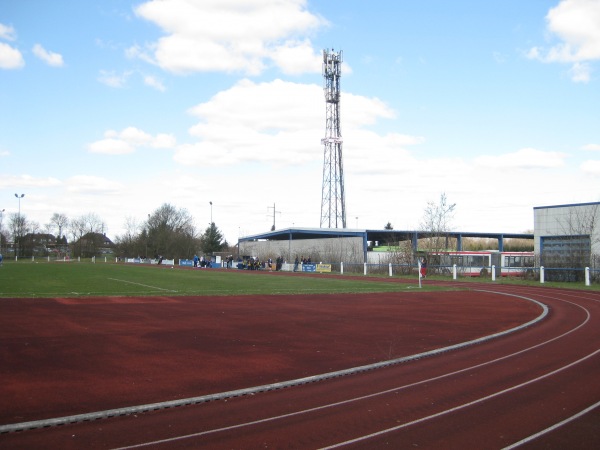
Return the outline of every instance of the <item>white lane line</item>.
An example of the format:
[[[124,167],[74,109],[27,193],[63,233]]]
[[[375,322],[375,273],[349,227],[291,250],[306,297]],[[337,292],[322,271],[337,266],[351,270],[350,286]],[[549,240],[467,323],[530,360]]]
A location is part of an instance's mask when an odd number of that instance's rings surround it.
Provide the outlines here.
[[[509,358],[512,354],[498,359],[425,380],[379,392],[338,402],[281,415],[215,429],[159,440],[146,442],[118,448],[112,450],[125,450],[169,443],[181,440],[188,439],[260,424],[326,409],[351,403],[402,390],[441,379],[487,365],[502,359]],[[425,417],[368,435],[322,448],[321,450],[331,449],[358,442],[404,428],[477,404],[548,377],[575,365],[599,353],[600,349],[591,354],[560,368],[536,378],[504,390],[459,406]]]
[[[576,327],[560,335],[548,340],[510,354],[482,363],[455,371],[424,380],[378,392],[316,407],[258,420],[200,432],[154,441],[136,444],[130,446],[122,447],[112,450],[122,450],[138,448],[172,442],[216,433],[260,424],[326,409],[343,405],[379,396],[439,380],[462,373],[486,366],[530,351],[564,337],[572,333],[585,325],[590,319],[591,315],[587,309],[568,301],[565,301],[586,311],[586,319]],[[539,304],[540,303],[530,298],[521,297],[529,300]],[[419,422],[417,421],[404,425],[406,426]],[[423,421],[429,418],[423,418],[418,421]],[[437,415],[428,417],[431,418],[436,417]],[[504,294],[515,296],[514,294]]]
[[[504,448],[503,450],[510,450],[534,440],[541,436],[561,427],[581,417],[591,411],[600,406],[600,401],[574,415],[548,428],[526,438],[509,446]]]
[[[458,344],[432,350],[422,353],[352,368],[282,382],[208,395],[156,403],[114,409],[41,420],[10,424],[0,425],[0,433],[33,429],[99,419],[124,415],[133,414],[185,405],[194,404],[252,394],[321,381],[390,366],[440,354],[477,344],[509,334],[522,329],[542,320],[548,313],[547,306],[533,299],[512,294],[499,292],[494,292],[500,295],[519,297],[540,305],[543,311],[537,318],[511,329]]]
[[[448,414],[483,402],[521,388],[541,380],[557,374],[582,362],[600,353],[600,348],[584,357],[558,369],[547,373],[543,375],[514,386],[495,393],[450,409],[406,423],[374,433],[350,440],[322,448],[319,450],[325,450],[337,448],[347,445],[363,441],[404,428],[419,423]]]
[[[296,411],[278,416],[258,420],[200,432],[149,442],[145,442],[124,447],[120,447],[113,450],[121,450],[145,447],[151,445],[167,443],[206,435],[264,423],[330,408],[371,398],[438,380],[492,364],[521,354],[543,346],[562,338],[574,332],[585,325],[591,318],[590,312],[585,308],[569,301],[553,298],[553,299],[566,302],[584,310],[586,313],[586,319],[574,328],[558,336],[511,354],[502,356],[498,358],[486,362],[428,379],[382,391],[342,401],[300,411]],[[547,314],[547,306],[531,298],[525,297],[519,295],[502,292],[498,292],[483,290],[486,292],[491,292],[525,299],[541,305],[545,312],[537,319],[539,320]]]
[[[135,282],[124,280],[112,278],[108,278],[109,280],[121,282],[140,286],[152,289],[157,290],[172,292],[178,292],[175,290],[169,289],[157,287],[158,286],[153,286]]]

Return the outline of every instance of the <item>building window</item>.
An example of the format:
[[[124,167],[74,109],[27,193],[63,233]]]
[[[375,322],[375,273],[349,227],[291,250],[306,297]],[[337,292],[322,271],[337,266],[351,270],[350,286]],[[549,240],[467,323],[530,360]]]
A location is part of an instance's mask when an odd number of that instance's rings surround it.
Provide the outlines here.
[[[548,268],[564,269],[560,271],[552,271],[548,272],[549,280],[554,280],[575,281],[579,281],[583,276],[583,272],[581,269],[590,265],[591,247],[591,240],[589,235],[577,235],[573,236],[557,236],[541,237],[541,265]],[[576,269],[574,270],[563,270],[565,269]]]

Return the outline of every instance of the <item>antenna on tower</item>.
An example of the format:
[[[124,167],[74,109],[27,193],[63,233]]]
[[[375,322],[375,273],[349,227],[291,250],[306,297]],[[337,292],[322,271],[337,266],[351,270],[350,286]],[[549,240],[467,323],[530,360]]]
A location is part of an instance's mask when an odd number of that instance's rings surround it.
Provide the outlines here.
[[[320,141],[324,146],[324,157],[322,189],[322,196],[320,228],[346,228],[346,220],[342,149],[342,141],[340,119],[340,80],[341,74],[342,52],[335,53],[333,48],[330,53],[327,49],[323,51],[323,65],[324,89],[326,108],[326,130],[325,137]]]

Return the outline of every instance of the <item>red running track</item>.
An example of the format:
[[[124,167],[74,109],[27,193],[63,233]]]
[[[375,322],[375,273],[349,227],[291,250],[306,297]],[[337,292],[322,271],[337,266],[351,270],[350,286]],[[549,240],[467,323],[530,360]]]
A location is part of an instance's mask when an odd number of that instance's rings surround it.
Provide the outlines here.
[[[598,448],[600,444],[600,293],[510,286],[492,286],[497,293],[478,291],[352,295],[211,299],[162,298],[133,301],[125,299],[2,301],[2,349],[1,424],[5,424],[200,395],[329,372],[454,345],[513,328],[543,314],[541,307],[527,298],[549,306],[548,316],[527,328],[474,345],[375,370],[282,389],[182,407],[54,427],[0,434],[0,448],[507,448]]]

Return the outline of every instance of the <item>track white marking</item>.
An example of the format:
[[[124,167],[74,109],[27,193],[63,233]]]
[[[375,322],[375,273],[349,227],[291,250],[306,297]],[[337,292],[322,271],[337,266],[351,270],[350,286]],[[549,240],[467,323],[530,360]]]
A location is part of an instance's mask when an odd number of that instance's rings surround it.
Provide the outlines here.
[[[442,375],[413,383],[358,397],[324,405],[258,420],[200,432],[118,448],[113,450],[125,450],[167,443],[245,427],[287,418],[343,405],[371,398],[406,389],[483,367],[527,352],[562,338],[574,332],[585,325],[590,319],[591,315],[586,308],[568,301],[557,299],[581,308],[586,312],[586,319],[574,328],[560,335],[548,340],[508,355]],[[566,369],[600,352],[600,349],[583,358],[537,378],[463,405],[451,409],[382,431],[331,446],[323,449],[336,448],[400,429],[449,413],[456,411],[511,391],[540,380]],[[528,299],[538,303],[536,300]]]
[[[504,448],[503,450],[510,450],[532,441],[554,430],[575,420],[592,411],[596,408],[600,406],[600,401],[596,403],[574,415],[550,427],[526,438],[513,444],[509,446]]]
[[[325,450],[337,448],[350,444],[356,443],[389,433],[419,423],[448,414],[491,399],[518,389],[546,378],[555,375],[588,359],[600,353],[600,348],[582,358],[560,368],[535,378],[509,388],[497,392],[481,398],[447,410],[390,428],[354,439],[339,443],[330,446],[324,447],[320,450]]]

